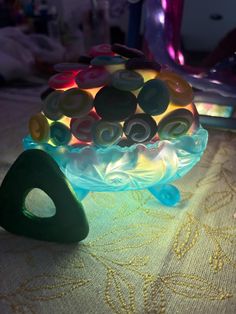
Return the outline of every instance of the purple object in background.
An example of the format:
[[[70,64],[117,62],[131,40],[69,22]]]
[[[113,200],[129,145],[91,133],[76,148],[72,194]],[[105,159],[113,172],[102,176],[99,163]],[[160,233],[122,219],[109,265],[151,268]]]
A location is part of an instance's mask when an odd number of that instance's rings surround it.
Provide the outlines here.
[[[184,59],[182,54],[179,49],[181,24],[183,8],[183,0],[146,0],[146,37],[149,48],[155,59],[158,62],[166,65],[182,76],[196,88],[207,93],[210,92],[216,93],[216,102],[217,100],[217,94],[219,95],[236,98],[236,85],[232,79],[232,84],[227,78],[222,75],[214,68],[209,69],[205,68],[191,68],[184,65]]]

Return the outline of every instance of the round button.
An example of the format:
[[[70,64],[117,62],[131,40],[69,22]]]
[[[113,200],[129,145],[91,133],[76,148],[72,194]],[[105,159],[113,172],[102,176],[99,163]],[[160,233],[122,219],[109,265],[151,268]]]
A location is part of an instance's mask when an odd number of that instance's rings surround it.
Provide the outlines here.
[[[193,92],[192,88],[188,82],[181,77],[175,73],[168,71],[164,70],[166,71],[163,71],[158,74],[158,78],[165,82],[169,90],[170,94],[171,101],[175,104],[184,106],[192,102],[193,100]]]
[[[88,69],[80,71],[77,75],[75,79],[77,84],[79,88],[86,89],[94,88],[99,87],[106,85],[109,81],[110,75],[104,68],[97,67],[93,67]]]
[[[144,83],[144,80],[142,76],[138,73],[133,71],[125,70],[119,70],[115,72],[114,72],[111,77],[111,82],[114,87],[121,90],[134,90],[138,89],[142,87]]]
[[[139,113],[141,114],[136,114],[132,116],[127,120],[125,121],[124,126],[124,132],[128,139],[134,141],[132,142],[140,143],[149,141],[156,135],[157,131],[157,126],[155,121],[150,115],[143,113]]]
[[[70,124],[71,133],[78,139],[81,141],[86,142],[91,142],[93,138],[92,133],[92,127],[94,123],[100,119],[96,113],[92,111],[89,114],[84,117],[78,118],[72,118]]]
[[[44,99],[42,107],[43,112],[47,118],[54,121],[59,120],[61,117],[62,119],[63,114],[60,109],[59,106],[59,100],[63,92],[58,90],[56,91],[54,91],[51,93]]]
[[[29,121],[29,129],[32,139],[38,142],[47,142],[49,137],[50,130],[48,122],[46,118],[43,114],[39,113],[37,114],[32,116]]]
[[[101,89],[96,95],[94,101],[94,106],[96,110],[97,114],[105,120],[110,121],[122,121],[130,117],[135,112],[137,105],[137,101],[135,96],[131,92],[127,91],[122,91],[110,86],[106,86]]]
[[[105,147],[115,144],[120,141],[123,132],[122,128],[120,124],[116,122],[110,122],[102,120],[96,122],[93,127],[93,140],[95,144],[96,145],[100,146]]]
[[[194,117],[192,113],[189,110],[181,108],[173,111],[168,114],[159,122],[158,127],[158,133],[161,140],[169,140],[174,139],[187,133],[191,126],[194,121]]]
[[[82,117],[88,114],[89,113],[93,106],[93,98],[91,94],[85,91],[81,90],[77,88],[73,88],[64,92],[60,99],[59,103],[59,107],[64,115],[65,115],[72,118],[75,117]]]
[[[169,92],[167,87],[163,81],[157,79],[153,79],[146,82],[138,95],[138,101],[139,105],[145,113],[152,115],[158,115],[164,112],[167,108],[169,104],[170,99],[169,96]]]
[[[56,74],[50,78],[48,83],[51,88],[56,89],[66,89],[74,87],[76,85],[73,73],[66,72],[64,73],[60,73]]]
[[[54,144],[57,146],[67,145],[70,142],[71,138],[71,134],[69,128],[65,125],[59,122],[55,122],[50,125],[50,138],[53,144]]]

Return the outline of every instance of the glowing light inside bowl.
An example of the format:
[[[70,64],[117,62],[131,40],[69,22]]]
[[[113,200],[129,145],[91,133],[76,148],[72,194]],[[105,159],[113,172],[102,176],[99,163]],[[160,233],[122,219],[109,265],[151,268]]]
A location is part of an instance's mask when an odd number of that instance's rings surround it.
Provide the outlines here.
[[[157,71],[153,70],[136,70],[134,71],[142,75],[144,80],[144,82],[146,82],[157,77],[158,73]]]
[[[97,68],[91,64],[88,68],[91,74],[88,78],[91,84],[83,85],[83,80],[75,79],[76,73],[66,74],[58,74],[50,79],[52,88],[63,87],[64,91],[73,87],[78,88],[78,100],[75,96],[71,106],[66,97],[69,92],[56,103],[56,97],[59,93],[52,94],[52,98],[55,102],[45,102],[42,114],[32,118],[45,124],[47,139],[43,144],[34,135],[34,128],[30,129],[32,137],[24,138],[24,145],[25,149],[39,148],[47,152],[58,164],[76,191],[83,189],[94,191],[115,191],[141,189],[168,183],[175,179],[180,177],[193,167],[200,158],[205,148],[207,139],[207,132],[200,132],[198,115],[194,104],[187,103],[193,101],[185,97],[178,99],[169,95],[170,91],[162,86],[161,68],[159,64],[141,58],[132,63],[124,51],[124,57],[121,52],[122,64],[113,64],[113,60],[109,59],[110,65],[106,62],[103,66],[106,70],[106,79],[100,81],[95,74]],[[124,95],[131,104],[130,114],[125,112],[123,119],[118,118],[117,123],[122,131],[114,144],[103,145],[96,139],[101,135],[96,133],[97,121],[103,123],[102,119],[106,120],[104,110],[108,110],[107,121],[113,120],[117,109],[127,111],[126,105],[122,108]],[[170,136],[162,130],[168,130],[169,124],[173,124],[172,117],[176,115],[175,131],[182,122],[178,119],[181,112],[187,120],[187,127],[182,131]],[[171,58],[177,58],[182,65],[184,61],[183,54],[175,49],[171,42],[168,47],[168,51]],[[149,114],[149,106],[156,101],[147,100],[155,96],[160,99],[156,105],[163,103],[164,109]],[[168,87],[178,95],[184,93],[178,80]],[[163,25],[165,21],[164,11],[160,8],[155,15],[156,22]],[[131,137],[127,129],[127,119],[135,119],[136,126]],[[146,136],[149,125],[143,122],[153,121],[152,129],[153,135],[150,139]],[[129,72],[128,81],[126,76],[118,76],[124,72],[112,73],[126,68],[133,72],[133,76]],[[116,80],[125,81],[128,89],[119,88],[116,84]],[[89,110],[79,111],[80,101],[83,109],[83,101],[88,102]],[[134,135],[144,131],[141,144]],[[143,56],[143,53],[129,49],[129,53]],[[140,85],[135,82],[140,75],[142,76]],[[133,114],[137,106],[136,112],[141,115],[134,118]],[[105,134],[102,139],[108,142],[109,137]],[[114,112],[105,108],[114,106]],[[45,123],[45,116],[51,117],[53,121],[48,119]],[[89,88],[89,86],[101,86],[98,88]],[[142,98],[141,94],[145,94],[145,102]],[[167,2],[165,1],[162,6],[166,8]],[[76,88],[72,92],[77,96]],[[191,150],[187,147],[190,142]],[[128,49],[121,46],[119,49]],[[85,98],[79,98],[82,94]],[[73,110],[69,111],[70,105]],[[95,114],[97,109],[99,115]],[[108,75],[107,71],[113,74]],[[176,101],[175,105],[171,100]],[[193,112],[192,116],[188,111]],[[94,115],[93,120],[89,119]],[[33,137],[37,142],[32,141]],[[50,127],[48,132],[48,123]]]
[[[189,152],[184,142],[181,146],[182,141],[181,138],[171,141],[160,141],[153,144],[143,145],[145,144],[137,144],[130,147],[121,147],[115,145],[105,149],[92,146],[79,147],[79,146],[74,147],[70,145],[62,148],[53,146],[48,143],[39,144],[33,141],[30,136],[26,137],[23,142],[25,149],[39,148],[47,152],[58,164],[67,177],[70,183],[77,189],[84,189],[85,185],[87,190],[96,191],[115,191],[141,189],[147,188],[155,184],[165,184],[180,178],[192,168],[199,160],[206,147],[207,139],[207,131],[201,128],[194,133],[193,149]],[[190,138],[187,134],[183,139],[183,142],[186,136]],[[114,180],[117,175],[118,179]]]

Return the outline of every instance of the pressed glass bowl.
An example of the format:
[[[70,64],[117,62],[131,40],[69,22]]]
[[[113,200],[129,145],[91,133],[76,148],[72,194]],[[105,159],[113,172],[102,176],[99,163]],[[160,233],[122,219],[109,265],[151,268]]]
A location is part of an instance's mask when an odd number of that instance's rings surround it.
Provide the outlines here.
[[[25,137],[23,141],[24,149],[40,149],[48,153],[57,163],[67,178],[81,201],[90,191],[108,191],[113,192],[118,191],[147,189],[162,203],[169,206],[175,205],[180,199],[180,195],[178,189],[170,184],[172,182],[184,176],[200,159],[207,145],[208,134],[206,130],[201,127],[191,135],[185,135],[169,141],[165,140],[158,141],[152,144],[136,144],[129,147],[122,147],[115,145],[105,148],[100,148],[93,146],[73,147],[75,146],[53,146],[47,143],[35,143],[30,136]]]

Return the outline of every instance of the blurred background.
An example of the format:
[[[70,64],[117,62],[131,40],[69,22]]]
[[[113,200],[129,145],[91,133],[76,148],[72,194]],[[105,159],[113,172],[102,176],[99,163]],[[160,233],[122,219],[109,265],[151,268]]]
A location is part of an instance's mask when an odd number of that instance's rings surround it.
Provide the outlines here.
[[[52,73],[52,65],[59,62],[77,61],[79,55],[85,55],[91,46],[101,43],[127,43],[128,33],[129,7],[130,3],[143,2],[141,23],[139,33],[139,39],[136,46],[141,49],[145,49],[145,42],[143,38],[145,19],[145,1],[109,0],[0,0],[0,78],[1,84],[15,80],[32,81],[32,75],[38,78],[47,76]],[[183,2],[180,38],[180,47],[185,59],[185,63],[191,66],[202,67],[211,67],[227,57],[232,57],[236,49],[236,34],[235,27],[236,21],[234,15],[236,4],[235,0],[187,0]],[[233,62],[231,67],[235,67]]]
[[[110,43],[114,42],[125,43],[127,30],[128,16],[128,2],[125,0],[112,1],[106,0],[0,0],[0,44],[0,73],[2,80],[9,81],[15,79],[26,79],[26,75],[32,75],[32,71],[38,70],[41,74],[50,73],[51,69],[50,65],[60,62],[76,61],[80,55],[86,54],[91,46],[101,43]]]

